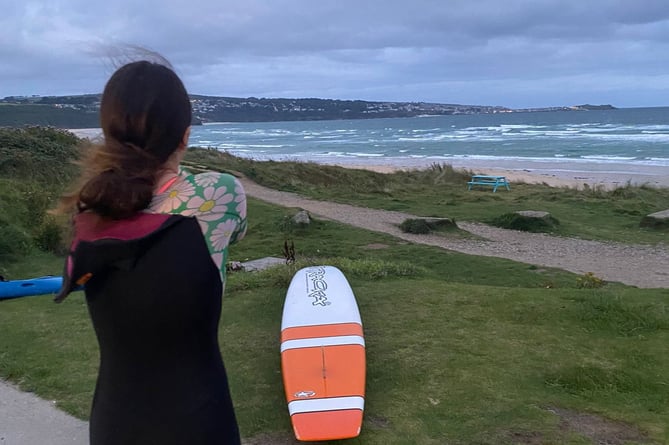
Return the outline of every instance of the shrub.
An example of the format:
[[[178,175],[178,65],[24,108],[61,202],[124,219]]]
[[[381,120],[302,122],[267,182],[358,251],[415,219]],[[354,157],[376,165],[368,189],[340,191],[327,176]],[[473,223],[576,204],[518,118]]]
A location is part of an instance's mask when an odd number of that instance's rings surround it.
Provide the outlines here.
[[[298,269],[316,265],[329,265],[337,267],[348,277],[356,277],[365,279],[376,280],[392,277],[415,277],[426,273],[425,269],[408,262],[392,262],[375,259],[352,259],[340,257],[316,257],[312,258],[304,258],[289,264],[280,264],[261,271],[250,273],[241,273],[231,274],[226,285],[227,290],[246,290],[266,286],[281,288],[287,288]]]
[[[66,248],[63,243],[63,235],[61,226],[57,222],[54,217],[48,215],[43,224],[38,229],[34,238],[35,243],[38,248],[44,251],[58,254],[62,254],[66,252]]]
[[[2,220],[0,220],[0,260],[7,261],[12,261],[16,260],[22,256],[26,255],[30,252],[32,243],[30,237],[24,232],[17,227]]]
[[[420,234],[427,234],[431,232],[431,228],[425,219],[406,219],[399,226],[402,231],[407,233]]]
[[[544,218],[537,218],[521,215],[517,213],[507,213],[491,220],[490,221],[491,224],[500,228],[531,232],[549,232],[554,231],[559,224],[559,221],[555,218],[551,216]]]
[[[0,176],[11,178],[28,179],[42,183],[55,184],[64,184],[68,183],[77,170],[71,162],[78,156],[79,140],[71,133],[53,128],[33,127],[23,128],[0,128]]]
[[[454,220],[450,218],[420,218],[418,219],[407,219],[400,224],[399,226],[402,231],[407,233],[422,234],[426,234],[433,231],[442,230],[458,229]]]

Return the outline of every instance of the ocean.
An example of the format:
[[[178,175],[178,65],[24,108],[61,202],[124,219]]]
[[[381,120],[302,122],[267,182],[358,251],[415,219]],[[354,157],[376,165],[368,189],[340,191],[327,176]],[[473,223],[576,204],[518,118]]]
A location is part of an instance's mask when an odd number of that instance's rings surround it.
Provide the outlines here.
[[[215,123],[193,127],[189,143],[193,146],[212,147],[240,156],[261,160],[300,160],[336,164],[410,166],[423,166],[435,163],[444,163],[456,166],[483,165],[505,168],[525,168],[555,170],[564,167],[574,171],[605,170],[609,167],[612,173],[637,172],[647,167],[656,171],[665,167],[669,175],[669,107],[663,108],[638,108],[590,111],[535,112],[417,117],[385,119],[256,123]]]

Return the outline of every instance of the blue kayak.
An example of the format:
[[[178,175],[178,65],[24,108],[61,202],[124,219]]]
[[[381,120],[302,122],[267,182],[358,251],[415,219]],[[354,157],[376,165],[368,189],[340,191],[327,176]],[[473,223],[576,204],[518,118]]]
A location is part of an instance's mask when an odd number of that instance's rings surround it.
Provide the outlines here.
[[[58,293],[62,285],[63,279],[59,276],[47,276],[37,278],[21,280],[0,281],[0,300],[28,296],[32,296],[48,294],[54,294]]]

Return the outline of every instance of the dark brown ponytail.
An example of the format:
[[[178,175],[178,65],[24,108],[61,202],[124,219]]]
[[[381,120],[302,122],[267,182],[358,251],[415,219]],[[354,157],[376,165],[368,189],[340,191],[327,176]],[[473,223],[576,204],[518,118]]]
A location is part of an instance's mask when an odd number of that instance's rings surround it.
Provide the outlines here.
[[[83,169],[82,176],[75,190],[62,198],[60,209],[72,211],[91,211],[104,218],[122,219],[146,208],[150,204],[156,180],[161,168],[179,146],[185,133],[191,122],[190,100],[180,79],[170,68],[153,62],[141,61],[127,64],[118,69],[112,76],[105,87],[100,108],[100,121],[104,136],[104,143],[87,147],[80,163]]]
[[[95,165],[97,169],[103,169],[84,182],[79,191],[77,207],[79,211],[92,211],[105,218],[116,219],[126,218],[148,207],[151,201],[155,182],[155,175],[161,163],[149,153],[128,143],[123,147],[113,147],[114,141],[99,147],[92,155],[89,165]]]

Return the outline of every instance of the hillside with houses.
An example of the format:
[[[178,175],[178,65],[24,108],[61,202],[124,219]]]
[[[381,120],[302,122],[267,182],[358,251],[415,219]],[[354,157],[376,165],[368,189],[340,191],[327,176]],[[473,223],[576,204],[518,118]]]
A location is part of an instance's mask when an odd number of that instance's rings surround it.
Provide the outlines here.
[[[199,95],[191,95],[194,124],[213,122],[258,122],[355,119],[418,117],[419,116],[494,113],[506,113],[536,111],[556,111],[602,109],[614,109],[609,105],[587,105],[530,109],[514,109],[498,106],[447,104],[419,102],[377,102],[357,100],[344,100],[309,98],[292,99],[284,98],[240,98]],[[10,96],[0,99],[0,126],[45,125],[66,128],[94,128],[99,126],[98,117],[101,94],[96,94],[65,96]]]

